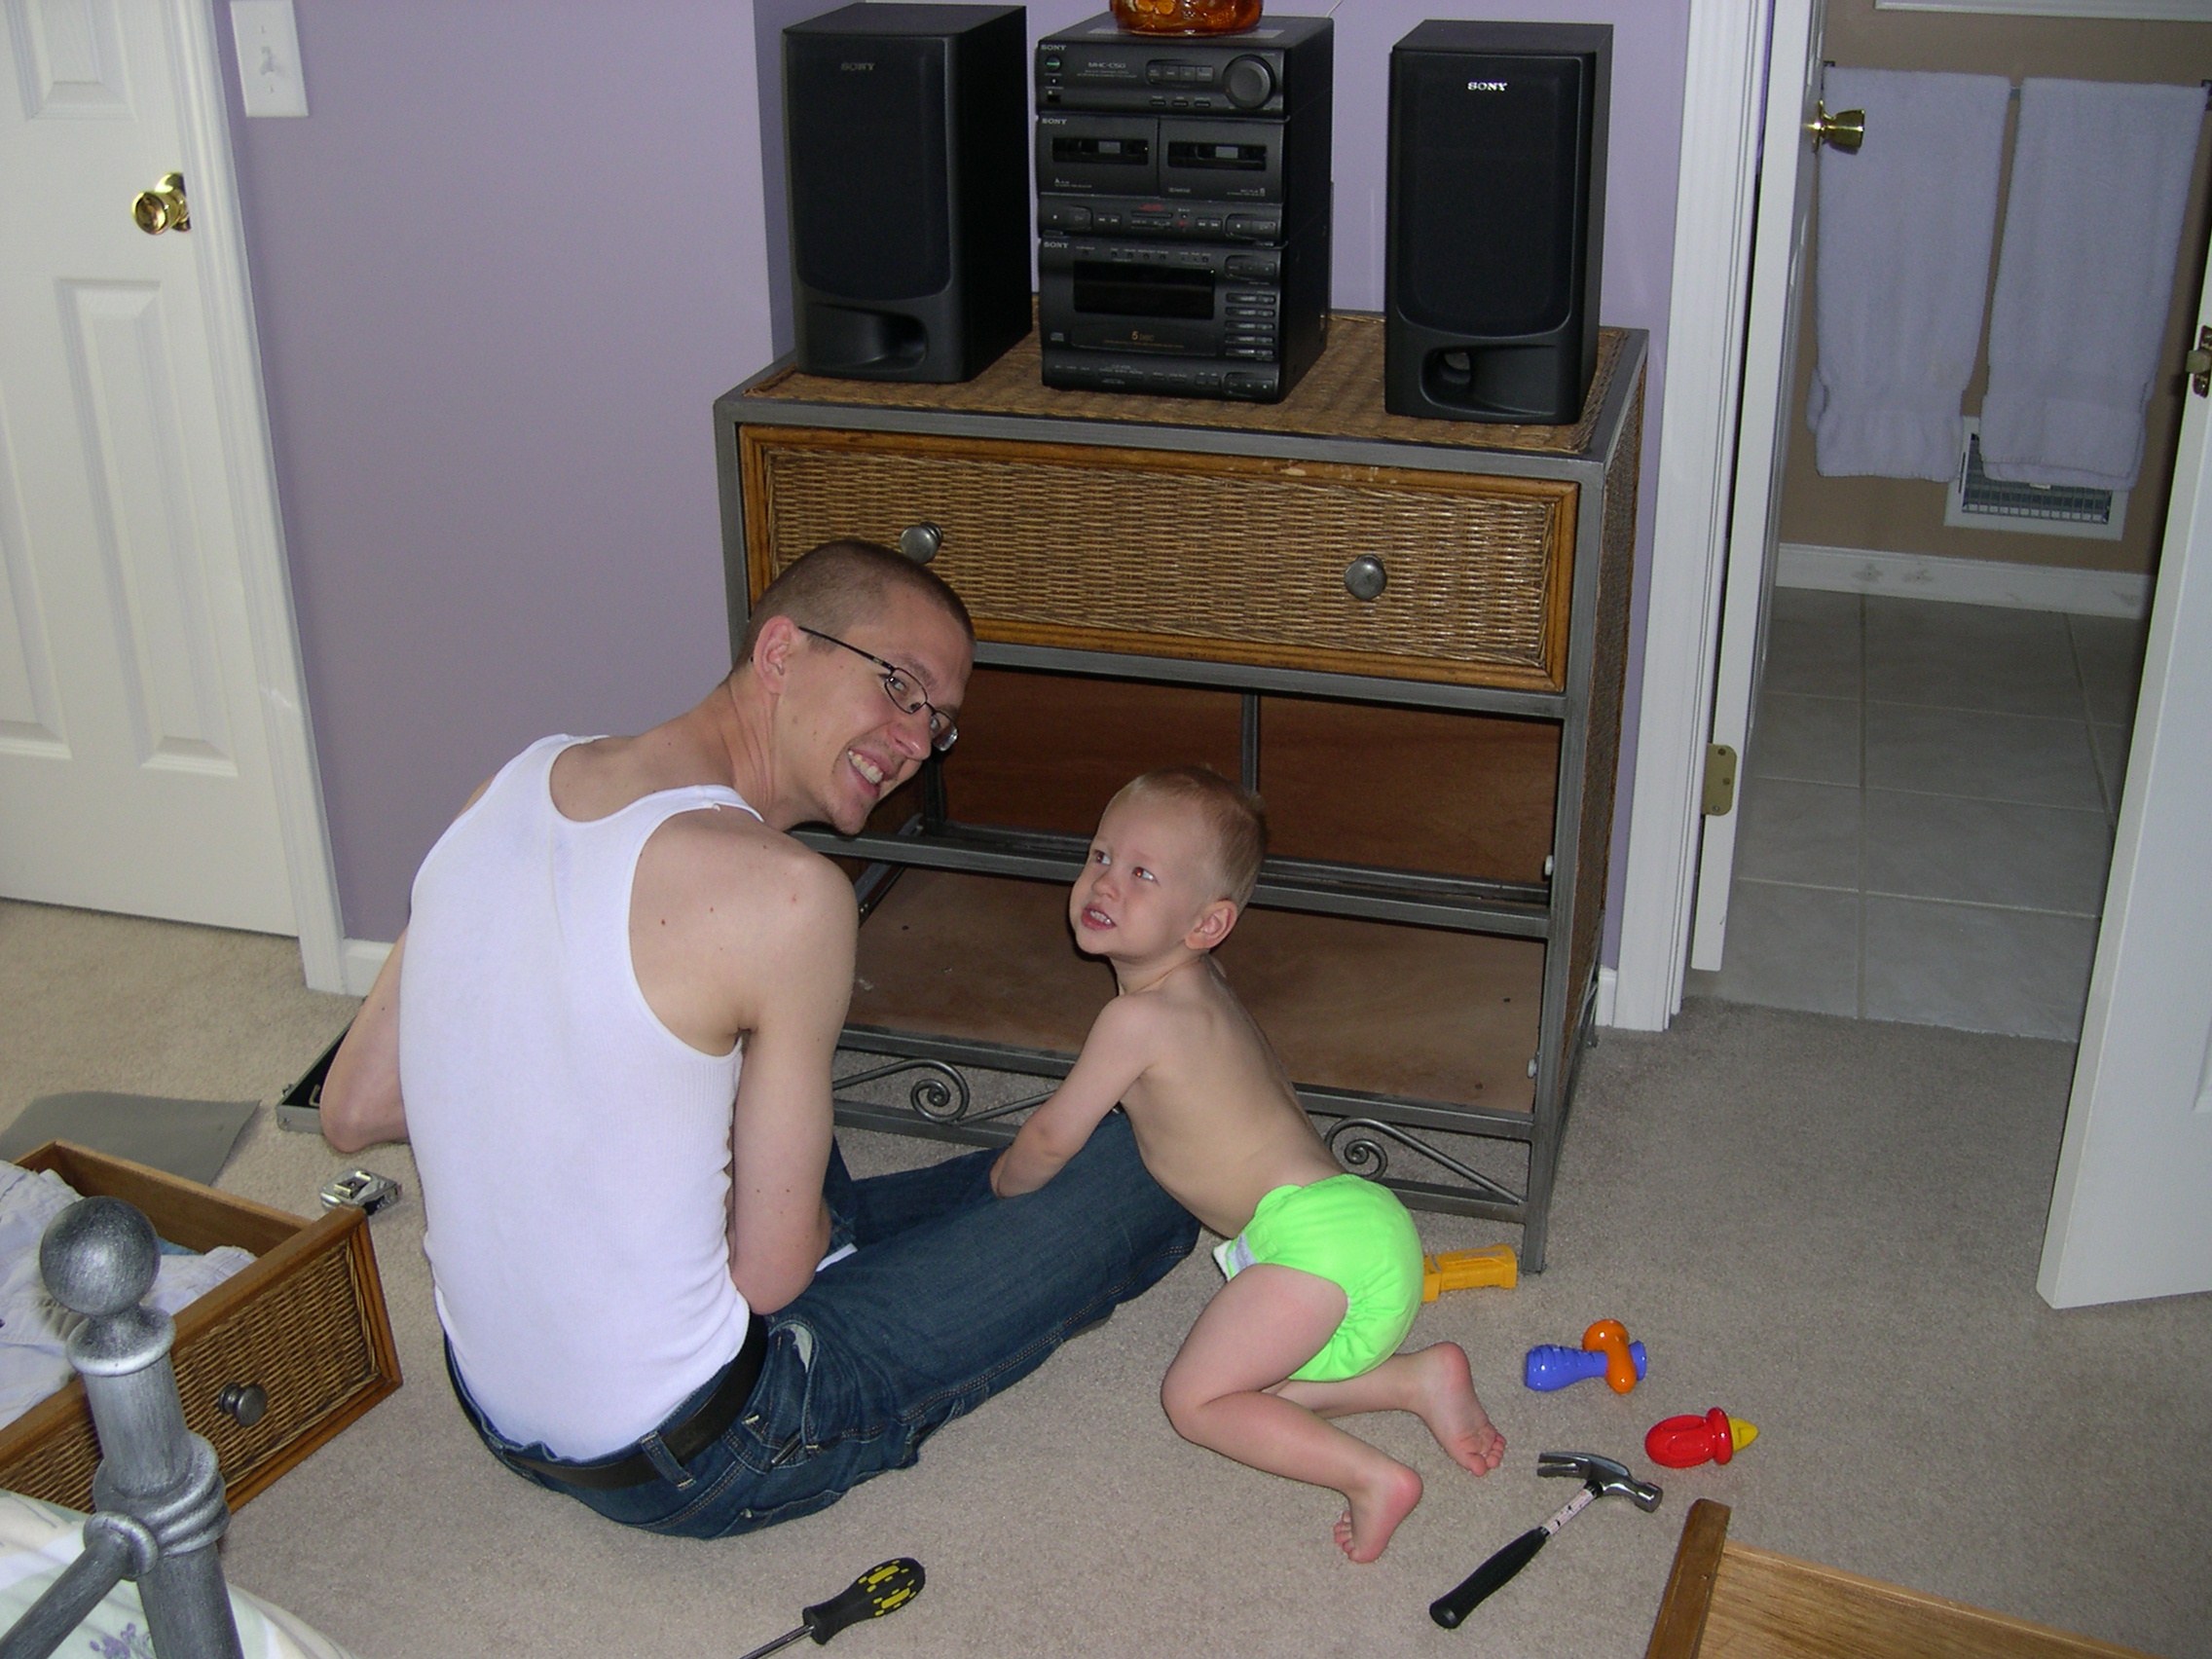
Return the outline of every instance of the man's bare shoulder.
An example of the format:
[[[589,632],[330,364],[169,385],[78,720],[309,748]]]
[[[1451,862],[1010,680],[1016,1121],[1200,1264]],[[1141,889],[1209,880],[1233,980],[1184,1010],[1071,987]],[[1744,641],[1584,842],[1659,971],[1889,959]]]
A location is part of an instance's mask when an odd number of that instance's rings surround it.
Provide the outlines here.
[[[859,918],[851,885],[832,863],[738,810],[682,813],[657,828],[639,860],[632,890],[630,940],[634,972],[648,1004],[673,1033],[708,1053],[723,1053],[739,1035],[823,1018],[840,1024],[851,987]]]
[[[842,922],[848,930],[857,926],[857,907],[850,882],[830,860],[735,807],[680,813],[656,830],[640,859],[633,907],[648,897],[689,909],[693,922],[715,929],[714,917],[750,930],[798,928],[813,932]]]

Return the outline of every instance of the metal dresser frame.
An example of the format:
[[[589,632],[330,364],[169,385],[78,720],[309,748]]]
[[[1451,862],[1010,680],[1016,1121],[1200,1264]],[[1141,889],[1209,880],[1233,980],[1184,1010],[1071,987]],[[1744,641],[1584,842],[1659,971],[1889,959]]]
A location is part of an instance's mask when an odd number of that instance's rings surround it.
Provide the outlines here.
[[[993,641],[983,623],[977,664],[1241,691],[1246,783],[1256,767],[1260,692],[1543,719],[1560,724],[1561,744],[1549,882],[1515,883],[1271,857],[1253,900],[1259,905],[1542,940],[1546,946],[1532,1109],[1527,1112],[1301,1084],[1298,1094],[1346,1167],[1385,1181],[1413,1206],[1520,1224],[1524,1270],[1544,1266],[1550,1196],[1583,1050],[1594,1040],[1597,974],[1630,579],[1646,335],[1610,330],[1618,355],[1587,441],[1574,452],[1478,447],[1489,428],[1446,422],[1435,443],[1205,424],[1209,404],[1114,398],[1098,393],[1051,393],[1085,409],[1085,418],[928,406],[931,387],[905,387],[906,402],[866,382],[864,401],[763,393],[792,369],[787,357],[717,400],[715,419],[733,654],[744,633],[750,597],[738,428],[793,426],[1245,456],[1575,482],[1578,486],[1565,690],[1511,689]],[[978,1145],[1003,1144],[1014,1132],[1005,1119],[1050,1093],[979,1107],[962,1068],[1060,1079],[1073,1054],[848,1023],[840,1045],[887,1062],[838,1079],[840,1124]],[[864,919],[906,866],[1072,882],[1086,855],[1085,838],[950,823],[936,761],[923,770],[923,810],[897,832],[798,830],[798,839],[831,856],[870,861],[857,883]],[[1526,1145],[1529,1164],[1521,1192],[1426,1137],[1439,1132]],[[904,1108],[851,1097],[854,1087],[910,1078]],[[1387,1174],[1393,1147],[1432,1162],[1450,1181]],[[1585,822],[1585,789],[1602,790],[1595,828]],[[1095,411],[1124,401],[1139,413],[1102,418]],[[1594,714],[1604,723],[1597,756],[1591,754]],[[1601,652],[1614,659],[1600,685]]]

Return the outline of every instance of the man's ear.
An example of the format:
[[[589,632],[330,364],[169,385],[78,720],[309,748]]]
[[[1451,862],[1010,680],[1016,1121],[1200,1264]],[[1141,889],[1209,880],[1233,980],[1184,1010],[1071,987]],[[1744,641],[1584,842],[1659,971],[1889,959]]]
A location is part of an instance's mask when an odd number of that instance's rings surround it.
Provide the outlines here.
[[[805,636],[789,616],[779,615],[766,620],[756,638],[750,663],[756,677],[769,693],[781,692],[787,682],[793,654],[805,644]]]
[[[1183,940],[1188,948],[1200,951],[1212,950],[1227,940],[1240,913],[1235,903],[1224,898],[1209,903]]]

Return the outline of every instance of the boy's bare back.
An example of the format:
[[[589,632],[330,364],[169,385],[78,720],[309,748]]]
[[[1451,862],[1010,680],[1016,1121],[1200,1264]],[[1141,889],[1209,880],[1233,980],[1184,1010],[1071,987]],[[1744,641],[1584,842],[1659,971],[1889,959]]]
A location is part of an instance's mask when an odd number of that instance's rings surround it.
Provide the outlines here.
[[[993,1176],[997,1191],[1008,1197],[1045,1184],[1117,1102],[1126,1109],[1148,1170],[1169,1193],[1206,1226],[1229,1236],[1240,1232],[1267,1192],[1342,1173],[1311,1127],[1267,1041],[1212,961],[1210,951],[1235,923],[1236,903],[1219,896],[1217,858],[1205,822],[1181,801],[1141,794],[1110,804],[1070,899],[1069,921],[1082,950],[1113,964],[1120,993],[1099,1014],[1066,1082],[1025,1124]]]
[[[1210,957],[1198,957],[1172,972],[1153,987],[1119,998],[1110,1011],[1144,1059],[1135,1081],[1122,1096],[1148,1169],[1176,1199],[1215,1233],[1234,1237],[1249,1222],[1262,1198],[1279,1186],[1307,1184],[1342,1173],[1297,1100],[1272,1049]]]

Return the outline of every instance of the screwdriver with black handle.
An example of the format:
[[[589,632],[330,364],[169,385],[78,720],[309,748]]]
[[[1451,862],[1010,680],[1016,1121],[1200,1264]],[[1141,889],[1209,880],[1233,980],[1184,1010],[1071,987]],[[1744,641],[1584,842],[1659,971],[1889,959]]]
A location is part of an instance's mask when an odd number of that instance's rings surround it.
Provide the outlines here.
[[[803,1608],[801,1625],[785,1635],[741,1656],[741,1659],[760,1659],[808,1635],[818,1644],[827,1643],[834,1635],[853,1624],[884,1616],[906,1604],[924,1588],[925,1576],[921,1563],[910,1558],[898,1558],[881,1564],[862,1574],[844,1591],[831,1600]]]

